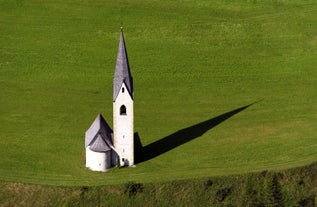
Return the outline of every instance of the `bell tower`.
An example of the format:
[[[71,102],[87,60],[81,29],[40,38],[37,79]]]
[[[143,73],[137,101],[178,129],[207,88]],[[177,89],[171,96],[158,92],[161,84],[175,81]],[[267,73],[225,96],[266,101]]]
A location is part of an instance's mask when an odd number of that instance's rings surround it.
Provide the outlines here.
[[[134,165],[134,121],[133,98],[133,82],[130,70],[123,32],[122,27],[121,29],[120,38],[118,51],[115,70],[113,82],[113,124],[114,142],[114,146],[118,154],[118,158],[120,162],[120,166],[130,166]]]

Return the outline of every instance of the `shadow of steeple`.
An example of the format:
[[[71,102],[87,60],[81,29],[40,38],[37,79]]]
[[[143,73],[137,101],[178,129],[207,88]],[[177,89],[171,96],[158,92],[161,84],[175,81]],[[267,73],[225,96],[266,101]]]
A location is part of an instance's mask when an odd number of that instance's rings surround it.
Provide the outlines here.
[[[173,149],[188,142],[201,136],[209,130],[233,116],[238,113],[246,109],[257,102],[244,106],[210,119],[189,127],[180,130],[174,133],[156,141],[143,147],[142,147],[139,135],[135,132],[135,142],[137,145],[135,149],[135,162],[136,164],[152,159]]]

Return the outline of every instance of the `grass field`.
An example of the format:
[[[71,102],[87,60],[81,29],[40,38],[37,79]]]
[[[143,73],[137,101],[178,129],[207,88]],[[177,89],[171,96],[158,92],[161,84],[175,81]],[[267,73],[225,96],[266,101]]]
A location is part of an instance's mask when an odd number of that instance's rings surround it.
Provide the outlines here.
[[[317,160],[317,4],[315,0],[235,1],[143,1],[139,0],[127,1],[80,1],[0,0],[0,180],[55,185],[96,185],[121,184],[131,180],[138,182],[152,182],[243,173],[268,169],[282,169],[309,164]],[[134,168],[115,169],[107,173],[95,173],[85,169],[84,134],[98,113],[102,113],[111,127],[112,123],[112,82],[121,25],[124,26],[126,44],[135,85],[135,130],[145,146],[179,131],[207,120],[214,120],[210,129],[201,136],[139,164]],[[254,104],[229,117],[225,114],[253,103]],[[220,116],[225,119],[212,119]]]
[[[147,183],[142,183],[130,182],[123,184],[95,186],[54,186],[27,184],[0,181],[0,206],[41,206],[45,207],[52,206],[84,206],[131,206],[135,207],[152,206],[210,206],[214,207],[233,206],[241,207],[248,206],[301,206],[312,207],[316,206],[317,200],[317,162],[307,166],[295,168],[272,172],[266,171],[237,175],[214,177],[197,178],[165,182]]]

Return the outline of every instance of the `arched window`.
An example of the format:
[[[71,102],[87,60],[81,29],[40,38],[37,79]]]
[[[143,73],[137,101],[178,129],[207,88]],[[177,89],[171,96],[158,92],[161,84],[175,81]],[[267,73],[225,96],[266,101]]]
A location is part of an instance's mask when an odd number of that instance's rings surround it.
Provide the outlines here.
[[[126,115],[126,109],[125,105],[122,105],[120,108],[120,115]]]

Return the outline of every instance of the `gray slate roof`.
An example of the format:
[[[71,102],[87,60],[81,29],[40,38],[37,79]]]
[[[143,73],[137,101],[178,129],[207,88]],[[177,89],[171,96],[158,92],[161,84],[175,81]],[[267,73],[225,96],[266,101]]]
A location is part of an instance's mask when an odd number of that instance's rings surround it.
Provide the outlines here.
[[[91,150],[98,152],[105,152],[111,150],[111,147],[113,147],[113,132],[101,114],[98,114],[96,118],[88,130],[86,131],[85,136],[85,148],[89,146]]]
[[[121,29],[120,38],[118,51],[117,58],[115,72],[114,76],[113,89],[113,100],[114,102],[119,93],[123,82],[124,82],[130,94],[132,99],[133,99],[133,81],[130,70],[126,48],[124,38],[123,32]]]

